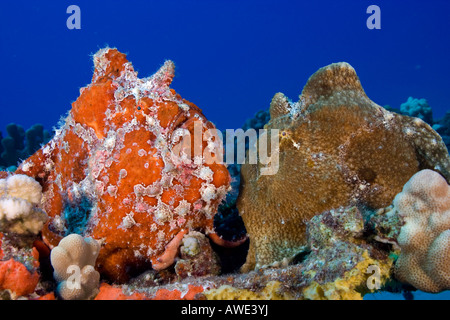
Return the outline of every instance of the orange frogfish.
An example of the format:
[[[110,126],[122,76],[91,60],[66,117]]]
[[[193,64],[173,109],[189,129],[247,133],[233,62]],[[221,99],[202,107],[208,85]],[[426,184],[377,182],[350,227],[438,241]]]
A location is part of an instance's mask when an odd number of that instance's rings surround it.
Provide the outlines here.
[[[100,273],[112,280],[119,282],[128,280],[132,272],[151,267],[157,270],[165,269],[172,264],[183,236],[192,230],[203,232],[220,245],[232,245],[214,232],[213,219],[219,205],[230,189],[230,175],[225,165],[219,162],[207,161],[203,153],[207,151],[210,157],[221,153],[221,141],[211,134],[206,137],[205,133],[216,128],[205,117],[197,106],[184,99],[169,87],[174,76],[174,64],[169,60],[151,77],[140,79],[125,55],[116,49],[106,48],[98,51],[93,57],[95,68],[91,84],[81,89],[79,98],[72,104],[72,108],[51,141],[29,158],[22,162],[16,172],[30,176],[40,182],[43,188],[43,208],[50,217],[42,232],[43,240],[51,247],[56,246],[64,235],[75,232],[99,241],[101,245],[96,267]],[[183,145],[191,152],[173,152],[181,138],[193,134],[199,127],[203,138]]]

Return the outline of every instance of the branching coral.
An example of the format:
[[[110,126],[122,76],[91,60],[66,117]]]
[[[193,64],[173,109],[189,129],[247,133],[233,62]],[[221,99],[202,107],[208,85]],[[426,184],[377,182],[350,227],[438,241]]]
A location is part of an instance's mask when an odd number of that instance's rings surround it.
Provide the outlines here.
[[[52,249],[51,254],[51,262],[54,269],[54,278],[59,283],[57,291],[60,297],[66,300],[73,300],[88,299],[94,297],[98,292],[100,275],[94,268],[95,263],[99,252],[100,246],[97,241],[91,238],[85,238],[76,234],[71,234],[61,240],[58,246]]]
[[[442,176],[431,170],[424,170],[415,174],[405,185],[402,192],[395,197],[394,206],[400,216],[406,223],[401,229],[398,242],[401,248],[401,253],[396,263],[395,275],[398,279],[408,283],[421,290],[429,292],[438,292],[450,289],[450,187]]]
[[[42,189],[39,183],[34,179],[25,175],[15,175],[0,180],[0,231],[7,232],[12,232],[20,234],[37,234],[42,228],[44,223],[47,219],[47,215],[39,208],[41,203],[42,193]]]

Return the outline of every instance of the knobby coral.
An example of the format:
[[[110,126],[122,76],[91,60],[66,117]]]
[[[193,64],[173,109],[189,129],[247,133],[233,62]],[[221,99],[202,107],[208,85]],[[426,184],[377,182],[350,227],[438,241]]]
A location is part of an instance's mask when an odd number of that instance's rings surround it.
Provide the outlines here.
[[[394,208],[405,223],[401,228],[398,240],[401,252],[395,266],[396,277],[400,280],[408,283],[421,290],[429,292],[438,292],[450,289],[450,187],[440,174],[431,170],[424,170],[415,174],[405,185],[402,192],[397,195],[394,200]]]
[[[50,246],[56,246],[61,238],[75,230],[83,235],[103,240],[96,266],[101,273],[113,280],[126,281],[132,273],[151,267],[158,270],[165,268],[174,262],[174,257],[184,235],[190,230],[203,231],[219,243],[226,244],[213,230],[213,215],[229,188],[230,176],[225,166],[213,161],[206,163],[206,157],[214,158],[221,150],[220,142],[213,134],[205,135],[215,128],[203,115],[198,107],[181,97],[169,86],[174,76],[174,64],[168,60],[152,77],[140,79],[125,55],[115,49],[105,48],[94,54],[95,69],[91,84],[82,89],[62,127],[57,130],[52,140],[28,159],[21,163],[16,173],[22,173],[39,179],[43,187],[44,207],[51,219],[44,227],[43,236]],[[185,152],[185,136],[195,137],[191,142],[191,152]],[[196,127],[202,135],[200,141],[195,141]]]
[[[362,203],[372,208],[383,208],[389,205],[411,176],[419,170],[429,168],[439,171],[446,179],[450,180],[450,159],[446,148],[441,138],[430,126],[420,119],[391,113],[373,102],[367,97],[353,68],[348,63],[335,63],[320,69],[311,76],[303,90],[298,102],[293,103],[280,93],[275,94],[270,106],[271,121],[265,126],[268,130],[267,139],[271,141],[272,129],[278,129],[279,141],[279,165],[278,173],[270,175],[261,175],[264,163],[244,164],[241,171],[241,190],[237,205],[250,238],[250,247],[247,261],[241,270],[246,271],[294,256],[306,247],[305,223],[314,216],[327,210],[353,204]]]
[[[57,292],[62,299],[69,300],[73,300],[88,299],[95,296],[98,292],[100,275],[94,268],[97,257],[99,252],[100,246],[97,241],[91,238],[85,238],[76,234],[71,234],[61,240],[58,246],[52,249],[51,254],[51,262],[54,269],[54,278],[58,283]]]

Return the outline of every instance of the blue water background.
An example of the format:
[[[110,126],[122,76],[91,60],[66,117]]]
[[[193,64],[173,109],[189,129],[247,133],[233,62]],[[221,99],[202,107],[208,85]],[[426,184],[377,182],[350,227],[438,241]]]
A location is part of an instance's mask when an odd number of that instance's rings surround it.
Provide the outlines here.
[[[176,63],[176,76],[171,86],[186,99],[196,103],[220,130],[238,128],[259,110],[268,108],[273,94],[281,91],[295,102],[309,76],[319,68],[334,62],[346,61],[356,69],[367,95],[378,104],[398,107],[410,96],[427,99],[433,110],[434,118],[441,118],[450,107],[450,0],[415,1],[389,0],[355,1],[215,0],[119,1],[42,0],[38,1],[1,1],[0,6],[0,131],[11,121],[21,125],[26,129],[39,121],[49,130],[65,115],[79,95],[79,89],[90,83],[93,67],[91,55],[99,49],[108,45],[127,53],[141,77],[149,76],[159,68],[167,58]],[[74,4],[81,8],[81,30],[70,30],[66,27],[67,7]],[[381,8],[381,30],[370,30],[366,27],[367,7],[374,4]]]
[[[239,127],[258,110],[267,109],[273,95],[280,90],[295,102],[308,77],[321,67],[333,62],[347,61],[356,69],[367,95],[378,104],[397,107],[409,97],[426,98],[433,109],[435,118],[441,117],[450,107],[450,0],[419,1],[403,0],[377,1],[323,1],[212,0],[154,1],[135,0],[119,1],[41,0],[37,1],[1,1],[0,6],[0,57],[1,65],[0,88],[0,131],[10,122],[20,123],[26,128],[38,121],[51,128],[70,108],[73,101],[78,97],[80,88],[90,83],[92,75],[92,61],[90,55],[107,45],[127,53],[141,77],[149,76],[168,58],[176,63],[176,76],[172,85],[182,96],[198,105],[209,119],[222,129]],[[75,3],[81,8],[81,30],[70,30],[66,27],[67,7]],[[381,8],[381,30],[370,30],[366,27],[367,7],[375,3]]]

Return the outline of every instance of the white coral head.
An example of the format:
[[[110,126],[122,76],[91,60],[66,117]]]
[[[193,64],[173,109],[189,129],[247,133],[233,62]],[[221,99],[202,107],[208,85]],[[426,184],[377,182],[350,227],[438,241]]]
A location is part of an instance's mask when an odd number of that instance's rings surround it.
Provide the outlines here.
[[[7,196],[16,198],[20,198],[28,201],[36,205],[40,204],[42,196],[42,188],[40,184],[34,179],[26,175],[20,174],[10,176],[1,184],[7,189],[3,191]],[[1,196],[1,190],[0,193]]]
[[[0,231],[17,233],[18,234],[38,234],[41,230],[45,222],[48,218],[46,214],[39,208],[41,203],[42,195],[42,186],[34,179],[25,175],[18,174],[10,176],[5,179],[0,179]]]
[[[54,278],[59,283],[57,291],[60,297],[66,300],[83,299],[88,299],[94,295],[98,290],[98,286],[100,277],[94,266],[100,249],[100,245],[95,239],[89,238],[84,238],[77,234],[70,234],[61,240],[57,247],[53,248],[51,252],[51,263],[54,269]]]

